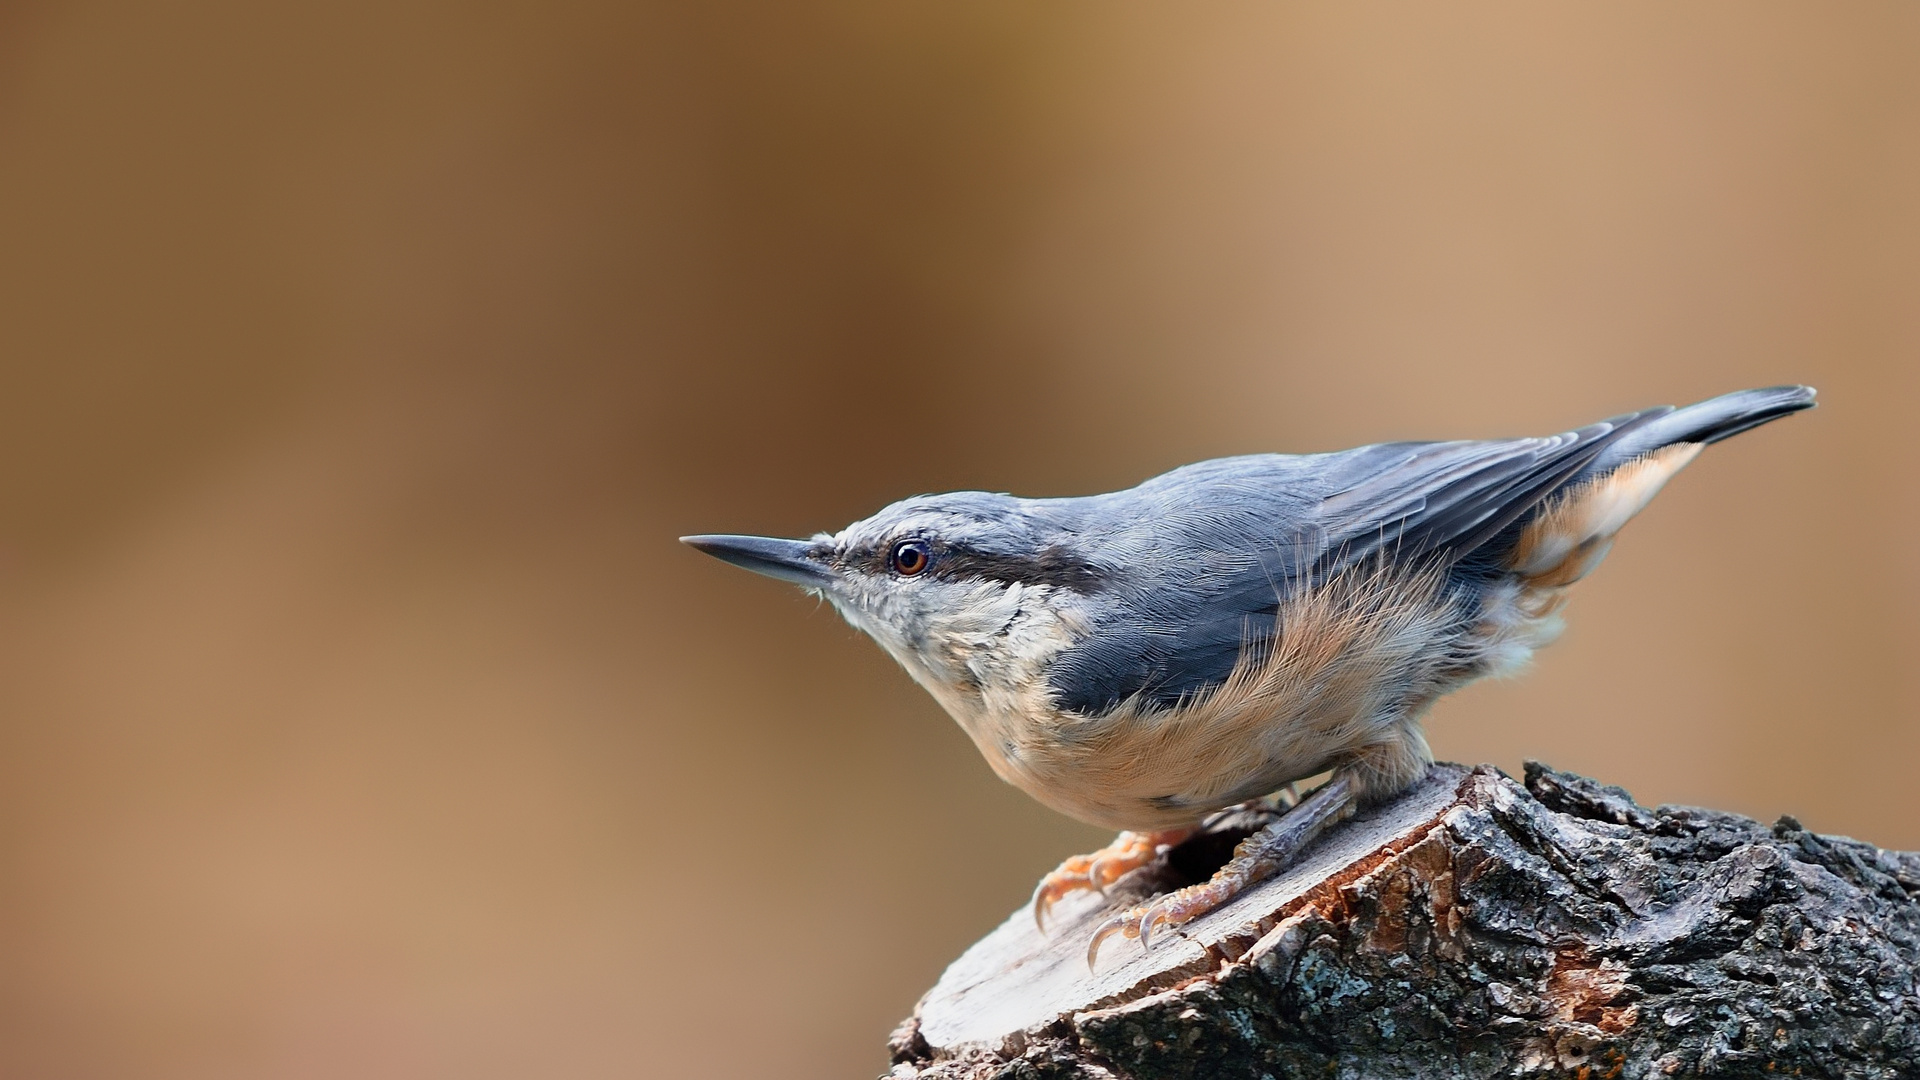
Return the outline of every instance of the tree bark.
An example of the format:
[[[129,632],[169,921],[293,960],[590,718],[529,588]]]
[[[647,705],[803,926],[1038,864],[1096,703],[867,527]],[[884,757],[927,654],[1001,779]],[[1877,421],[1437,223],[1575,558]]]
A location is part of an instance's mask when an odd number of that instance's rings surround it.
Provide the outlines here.
[[[1491,767],[1436,766],[1422,785],[1332,830],[1286,873],[1143,951],[1137,941],[1110,938],[1090,972],[1084,953],[1093,926],[1123,903],[1206,875],[1258,820],[1230,818],[1118,884],[1109,898],[1089,894],[1063,901],[1044,935],[1024,907],[955,962],[892,1038],[895,1080],[1081,1080],[1570,1077],[1920,1077],[1920,856],[1808,832],[1789,817],[1769,827],[1736,815],[1688,807],[1642,808],[1619,789],[1529,762],[1524,786]]]

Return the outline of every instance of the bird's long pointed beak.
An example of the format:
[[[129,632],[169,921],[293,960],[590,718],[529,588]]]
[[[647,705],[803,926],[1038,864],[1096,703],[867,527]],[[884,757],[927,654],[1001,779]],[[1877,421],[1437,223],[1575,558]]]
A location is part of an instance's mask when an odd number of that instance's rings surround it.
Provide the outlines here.
[[[817,556],[815,545],[804,541],[741,535],[694,535],[680,538],[682,542],[714,557],[757,573],[810,588],[824,588],[837,580],[833,570]]]

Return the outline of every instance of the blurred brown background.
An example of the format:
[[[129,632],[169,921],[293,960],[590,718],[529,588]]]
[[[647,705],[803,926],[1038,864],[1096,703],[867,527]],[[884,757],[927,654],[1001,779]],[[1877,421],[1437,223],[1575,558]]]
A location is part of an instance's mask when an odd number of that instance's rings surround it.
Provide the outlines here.
[[[1430,727],[1441,756],[1514,768],[1530,755],[1630,786],[1643,800],[1708,804],[1920,848],[1916,410],[1920,388],[1920,10],[1909,4],[1625,3],[1600,6],[817,0],[681,3],[27,3],[0,10],[0,1075],[53,1078],[746,1076],[777,1052],[783,1077],[874,1075],[887,1031],[955,953],[1025,899],[1038,873],[1103,839],[1002,787],[934,704],[827,609],[676,545],[686,531],[806,534],[916,491],[977,487],[1045,495],[1105,490],[1211,454],[1557,431],[1629,408],[1791,380],[1818,384],[1825,407],[1713,450],[1668,490],[1571,606],[1571,632],[1522,681],[1478,686],[1443,703]]]

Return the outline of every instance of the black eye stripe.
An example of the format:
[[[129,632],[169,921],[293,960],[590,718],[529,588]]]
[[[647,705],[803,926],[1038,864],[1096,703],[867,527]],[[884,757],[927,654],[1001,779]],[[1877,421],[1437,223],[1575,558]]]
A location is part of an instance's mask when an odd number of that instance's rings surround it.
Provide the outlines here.
[[[1032,554],[990,553],[936,539],[912,537],[891,544],[846,553],[836,558],[837,565],[866,573],[888,573],[903,577],[929,576],[945,580],[989,580],[1008,584],[1049,585],[1087,594],[1103,591],[1109,584],[1108,574],[1064,547],[1048,546]],[[900,550],[907,544],[917,544],[927,557],[918,570],[909,570],[899,565]]]
[[[942,549],[937,572],[942,577],[997,581],[1009,584],[1048,585],[1088,594],[1100,591],[1106,585],[1106,576],[1098,568],[1061,547],[1048,547],[1032,554],[987,553],[963,547]]]

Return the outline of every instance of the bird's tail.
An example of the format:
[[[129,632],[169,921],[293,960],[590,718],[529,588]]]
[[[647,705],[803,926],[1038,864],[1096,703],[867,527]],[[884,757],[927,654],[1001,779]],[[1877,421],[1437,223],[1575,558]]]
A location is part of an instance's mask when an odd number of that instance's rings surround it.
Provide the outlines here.
[[[1805,386],[1785,386],[1732,392],[1685,407],[1667,410],[1634,426],[1607,446],[1574,482],[1603,476],[1635,459],[1675,444],[1711,444],[1767,422],[1815,406],[1815,389]]]
[[[1814,391],[1805,385],[1739,391],[1650,417],[1644,412],[1577,477],[1528,521],[1508,559],[1508,568],[1544,601],[1586,575],[1604,556],[1615,534],[1653,498],[1668,480],[1695,457],[1703,446],[1814,405]]]
[[[1509,576],[1493,585],[1483,600],[1483,644],[1488,672],[1514,670],[1532,651],[1556,637],[1561,623],[1556,613],[1568,589],[1602,561],[1618,531],[1649,502],[1664,484],[1708,444],[1815,404],[1812,388],[1797,386],[1739,391],[1680,409],[1650,410],[1614,421],[1623,429],[1593,462],[1527,519],[1505,561]]]

